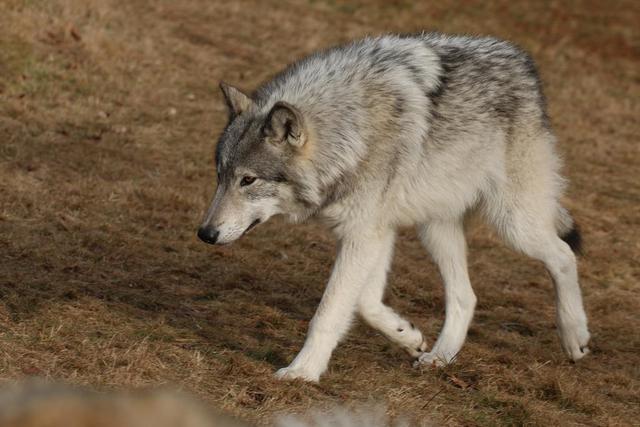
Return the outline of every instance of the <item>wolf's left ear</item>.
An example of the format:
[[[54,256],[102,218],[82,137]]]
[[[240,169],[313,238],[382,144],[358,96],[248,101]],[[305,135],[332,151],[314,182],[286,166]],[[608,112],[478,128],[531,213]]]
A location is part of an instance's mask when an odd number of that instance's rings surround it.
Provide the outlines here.
[[[296,147],[301,147],[305,144],[307,137],[303,117],[300,111],[295,107],[283,101],[279,101],[272,108],[267,117],[264,128],[265,135],[275,142],[286,142]]]
[[[232,118],[239,115],[244,111],[245,111],[253,104],[253,100],[246,95],[238,89],[225,83],[226,82],[220,82],[220,88],[222,91],[225,98],[226,103],[229,109],[230,115]]]

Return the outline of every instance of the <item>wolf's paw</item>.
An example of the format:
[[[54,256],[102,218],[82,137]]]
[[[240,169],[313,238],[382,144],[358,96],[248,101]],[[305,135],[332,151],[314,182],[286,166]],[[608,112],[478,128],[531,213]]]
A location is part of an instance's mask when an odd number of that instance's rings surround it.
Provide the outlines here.
[[[310,372],[302,367],[294,367],[290,366],[283,368],[279,369],[275,374],[275,378],[282,380],[288,380],[301,379],[305,381],[314,382],[318,383],[320,375],[315,373]]]
[[[578,327],[565,328],[561,328],[560,333],[562,347],[571,360],[575,362],[581,359],[590,352],[589,348],[587,347],[590,337],[586,324]]]
[[[447,357],[441,354],[433,352],[426,353],[422,353],[417,359],[414,363],[415,368],[426,366],[442,367],[447,365],[453,358],[447,359]]]
[[[412,344],[405,347],[406,351],[414,358],[418,358],[424,354],[427,350],[428,346],[426,341],[422,337],[422,335],[418,330],[419,338],[412,343]]]

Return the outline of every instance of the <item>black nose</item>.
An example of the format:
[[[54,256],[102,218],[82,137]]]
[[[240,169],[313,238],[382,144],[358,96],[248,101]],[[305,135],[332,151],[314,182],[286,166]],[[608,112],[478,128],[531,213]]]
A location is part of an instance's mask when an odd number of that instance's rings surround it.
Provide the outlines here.
[[[219,231],[214,228],[210,226],[206,226],[199,228],[197,235],[204,242],[210,244],[215,244],[219,235]]]

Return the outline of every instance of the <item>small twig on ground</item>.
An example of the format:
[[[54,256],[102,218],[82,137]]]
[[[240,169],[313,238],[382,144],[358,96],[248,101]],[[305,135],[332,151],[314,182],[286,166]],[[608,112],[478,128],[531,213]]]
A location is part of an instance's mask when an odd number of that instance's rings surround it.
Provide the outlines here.
[[[438,391],[423,405],[422,409],[426,409],[429,404],[443,391],[444,391],[444,387],[441,387],[439,391]]]

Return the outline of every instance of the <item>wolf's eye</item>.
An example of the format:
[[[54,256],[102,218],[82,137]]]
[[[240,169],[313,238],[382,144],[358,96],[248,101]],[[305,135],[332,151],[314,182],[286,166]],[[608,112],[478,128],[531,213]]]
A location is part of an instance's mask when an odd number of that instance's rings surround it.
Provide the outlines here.
[[[256,178],[257,177],[245,176],[241,179],[240,184],[241,188],[242,187],[250,185],[255,182]]]

